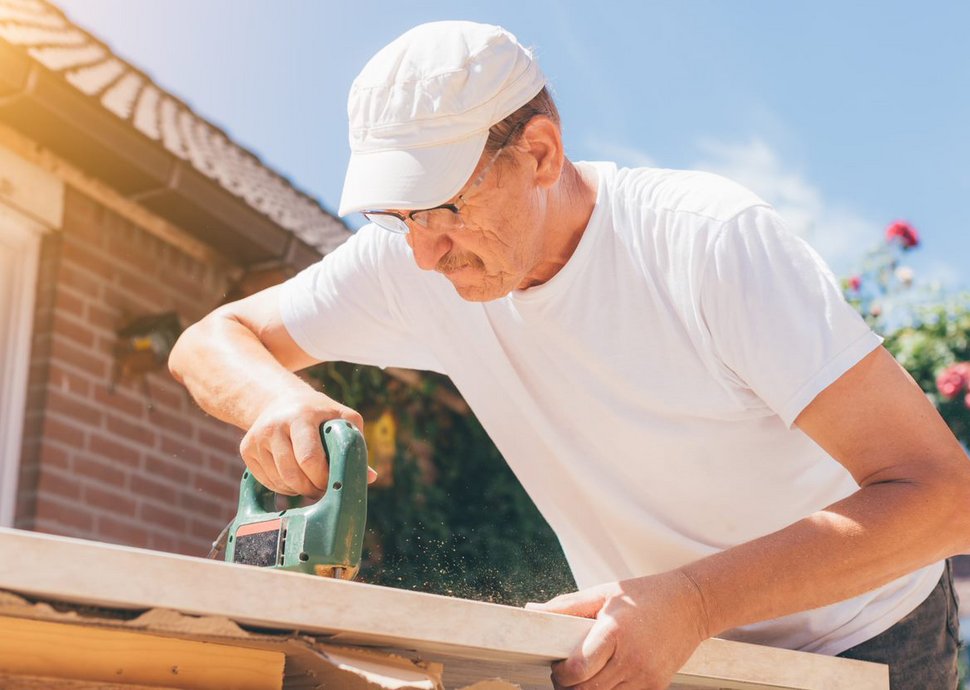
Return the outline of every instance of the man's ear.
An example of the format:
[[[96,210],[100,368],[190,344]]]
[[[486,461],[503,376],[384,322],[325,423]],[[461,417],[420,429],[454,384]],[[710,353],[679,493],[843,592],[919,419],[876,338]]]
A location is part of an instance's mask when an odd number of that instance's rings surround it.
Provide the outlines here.
[[[524,129],[517,147],[526,151],[534,166],[534,173],[537,186],[544,188],[550,188],[558,181],[561,175],[564,162],[564,153],[560,128],[555,122],[546,116],[539,115],[532,118]]]

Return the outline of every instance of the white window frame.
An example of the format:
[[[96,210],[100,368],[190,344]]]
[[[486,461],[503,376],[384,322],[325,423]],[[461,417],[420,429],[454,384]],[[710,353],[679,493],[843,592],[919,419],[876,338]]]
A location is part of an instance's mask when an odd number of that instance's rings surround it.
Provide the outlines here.
[[[33,329],[33,320],[41,241],[45,228],[41,224],[0,201],[0,527],[13,527],[16,506],[24,419]]]

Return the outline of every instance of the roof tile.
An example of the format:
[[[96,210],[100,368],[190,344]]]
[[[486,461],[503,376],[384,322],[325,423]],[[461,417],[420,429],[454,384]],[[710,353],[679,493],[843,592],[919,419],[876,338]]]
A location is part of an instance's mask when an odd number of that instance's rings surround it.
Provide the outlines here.
[[[66,79],[81,91],[89,95],[95,95],[117,79],[125,70],[125,66],[118,60],[113,57],[100,63],[70,71],[66,73]]]
[[[134,124],[137,129],[154,140],[159,140],[161,136],[158,121],[158,105],[160,98],[160,91],[149,83],[140,92],[134,112]]]
[[[107,46],[72,24],[53,4],[40,0],[0,0],[0,39],[26,48],[27,54],[50,70],[59,73],[80,91],[89,95],[101,94],[101,106],[130,123],[134,128],[163,145],[168,150],[278,224],[323,253],[329,252],[345,240],[349,233],[345,225],[321,206],[317,200],[295,188],[291,182],[261,162],[255,155],[231,141],[225,133],[193,112],[188,106],[160,88],[140,71],[113,55]]]
[[[5,22],[0,25],[0,37],[15,45],[81,45],[88,41],[82,32],[75,30],[60,30]]]
[[[37,60],[51,70],[58,71],[72,67],[78,67],[102,60],[107,56],[106,51],[97,45],[87,45],[79,47],[47,47],[43,48],[31,47],[28,51],[29,55]]]
[[[132,72],[128,72],[105,92],[101,99],[104,106],[126,121],[131,115],[135,100],[143,83],[143,78]]]

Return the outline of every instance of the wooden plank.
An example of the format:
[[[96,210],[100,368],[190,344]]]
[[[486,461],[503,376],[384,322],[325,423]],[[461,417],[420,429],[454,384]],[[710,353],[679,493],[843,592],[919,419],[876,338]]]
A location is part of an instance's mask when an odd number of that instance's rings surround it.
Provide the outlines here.
[[[419,651],[433,657],[443,654],[474,660],[489,660],[510,664],[542,665],[567,656],[583,639],[593,623],[588,620],[497,605],[253,567],[11,529],[0,529],[0,589],[56,600],[127,609],[168,608],[191,614],[223,616],[241,623],[265,628],[328,635],[341,644],[379,645]],[[885,690],[889,686],[886,666],[719,640],[704,642],[675,680],[695,687],[752,688],[785,688],[791,690]]]
[[[141,685],[110,683],[95,681],[81,681],[45,676],[27,676],[7,674],[0,672],[0,687],[4,690],[144,690],[150,686]],[[151,690],[180,690],[171,686],[151,686]]]
[[[26,676],[53,676],[64,680],[176,688],[187,690],[219,690],[229,687],[245,690],[281,690],[286,655],[277,652],[181,639],[78,624],[67,624],[0,616],[0,672]]]

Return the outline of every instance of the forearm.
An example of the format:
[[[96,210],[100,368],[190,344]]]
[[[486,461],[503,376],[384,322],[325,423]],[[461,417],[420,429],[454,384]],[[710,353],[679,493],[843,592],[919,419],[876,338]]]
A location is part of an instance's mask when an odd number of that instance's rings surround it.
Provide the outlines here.
[[[890,481],[870,484],[847,498],[784,529],[698,561],[679,569],[696,584],[706,613],[707,633],[712,637],[732,628],[830,604],[868,591],[923,566],[970,548],[965,482],[948,483],[944,478],[924,481]]]
[[[314,391],[309,385],[281,364],[269,351],[254,332],[232,317],[215,312],[186,330],[179,339],[170,356],[169,367],[174,377],[185,386],[202,409],[212,416],[243,429],[248,429],[259,414],[271,401],[285,395],[295,395]]]

